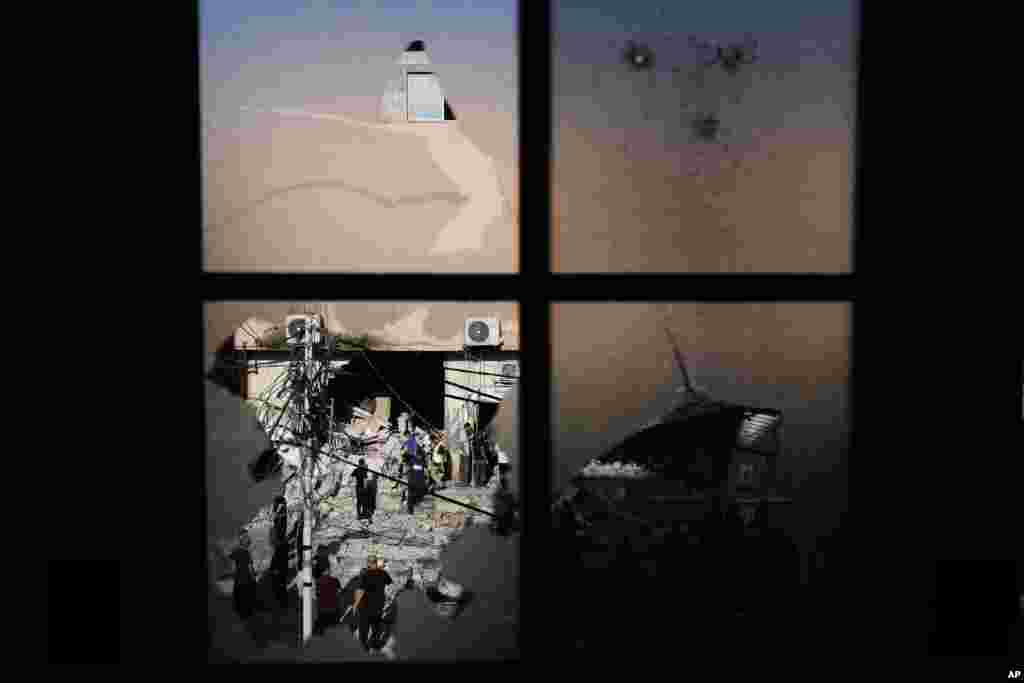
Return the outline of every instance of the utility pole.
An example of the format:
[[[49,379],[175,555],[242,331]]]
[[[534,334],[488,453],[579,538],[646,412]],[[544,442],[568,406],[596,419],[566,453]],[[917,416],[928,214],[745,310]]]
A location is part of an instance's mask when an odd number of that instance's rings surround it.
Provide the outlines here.
[[[302,545],[302,596],[301,643],[304,648],[312,636],[313,610],[312,552],[311,470],[315,451],[314,435],[311,430],[307,437],[308,448],[303,459],[303,475],[301,481],[304,511],[303,516]],[[308,316],[306,320],[305,341],[305,361],[304,404],[306,419],[311,423],[311,393],[314,376],[313,350],[319,336],[319,326],[315,316]]]

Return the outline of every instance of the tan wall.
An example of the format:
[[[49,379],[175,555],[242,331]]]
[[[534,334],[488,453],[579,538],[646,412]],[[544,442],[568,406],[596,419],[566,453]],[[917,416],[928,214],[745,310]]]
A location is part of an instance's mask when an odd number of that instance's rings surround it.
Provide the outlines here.
[[[514,302],[440,302],[434,303],[412,302],[347,302],[292,303],[286,302],[219,302],[206,305],[206,350],[212,353],[225,339],[235,336],[236,347],[255,346],[254,335],[259,336],[275,325],[283,325],[286,315],[308,312],[320,313],[325,317],[329,332],[357,335],[368,334],[378,342],[374,347],[384,350],[462,351],[464,322],[467,317],[500,318],[505,342],[502,350],[519,351],[519,321],[518,304]],[[249,331],[240,329],[244,324]]]

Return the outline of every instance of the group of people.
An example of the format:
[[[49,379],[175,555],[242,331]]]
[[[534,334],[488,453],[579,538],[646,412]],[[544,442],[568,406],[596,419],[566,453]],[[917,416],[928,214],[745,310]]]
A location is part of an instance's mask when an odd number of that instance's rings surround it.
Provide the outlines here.
[[[415,507],[429,491],[444,487],[452,478],[452,461],[445,434],[438,432],[429,432],[415,427],[411,418],[404,415],[400,418],[399,447],[386,464],[386,470],[401,479],[405,479],[408,484],[402,492],[402,500],[411,515],[414,511]],[[403,484],[396,482],[392,488],[396,490]]]
[[[314,567],[314,577],[317,588],[317,616],[313,630],[316,635],[323,635],[327,628],[340,624],[344,618],[366,652],[371,653],[381,651],[390,636],[391,615],[385,614],[386,590],[393,580],[386,570],[383,560],[371,555],[368,559],[367,567],[360,573],[353,585],[354,597],[352,604],[343,611],[341,602],[342,588],[340,581],[329,572],[329,561],[318,561]],[[348,619],[350,613],[354,618]]]
[[[314,634],[323,635],[328,627],[339,624],[351,612],[350,627],[366,652],[380,651],[388,639],[394,614],[385,614],[386,589],[393,581],[382,560],[374,556],[369,556],[367,566],[353,584],[354,599],[350,608],[343,612],[341,603],[342,587],[339,580],[330,573],[330,561],[326,555],[319,554],[313,566],[313,575],[317,593],[317,614],[314,624]],[[230,555],[235,564],[233,599],[235,611],[244,621],[254,616],[260,602],[258,594],[259,589],[250,549],[251,541],[247,533],[240,534],[238,545]],[[270,570],[274,593],[281,608],[288,606],[288,589],[297,586],[299,575],[289,584],[287,580],[289,572],[289,538],[283,531],[285,527],[279,516],[275,521],[275,551]],[[284,498],[275,500],[275,512],[283,511]]]

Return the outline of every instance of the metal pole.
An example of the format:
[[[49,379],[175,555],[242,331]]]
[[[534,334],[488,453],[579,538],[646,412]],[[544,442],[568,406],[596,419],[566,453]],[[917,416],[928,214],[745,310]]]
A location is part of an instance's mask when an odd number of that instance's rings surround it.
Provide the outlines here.
[[[303,646],[307,645],[312,635],[313,610],[312,555],[312,512],[310,502],[311,483],[310,472],[314,450],[313,435],[310,434],[308,444],[303,460],[302,492],[304,508],[302,546],[302,634],[301,641]],[[309,419],[310,411],[310,393],[314,376],[312,353],[316,334],[318,330],[315,325],[313,315],[306,318],[305,360],[306,379],[304,391],[304,400],[305,414]]]

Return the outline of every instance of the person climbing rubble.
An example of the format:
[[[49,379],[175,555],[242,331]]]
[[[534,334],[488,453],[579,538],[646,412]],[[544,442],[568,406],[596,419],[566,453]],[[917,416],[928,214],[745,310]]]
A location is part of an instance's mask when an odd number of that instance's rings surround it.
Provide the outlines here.
[[[473,466],[475,461],[476,449],[475,428],[471,422],[464,423],[464,437],[463,441],[464,445],[463,451],[462,482],[465,485],[473,485]]]
[[[366,497],[364,505],[367,518],[372,519],[376,510],[378,486],[380,480],[375,472],[370,472],[366,487]]]
[[[383,630],[382,620],[386,596],[387,587],[393,583],[391,576],[384,570],[384,561],[371,554],[368,558],[366,571],[361,575],[355,594],[354,605],[359,626],[359,640],[365,652],[377,652],[383,644],[379,642],[379,636]],[[371,629],[375,635],[374,641],[370,640]]]
[[[497,482],[492,497],[492,502],[494,513],[491,524],[492,531],[501,536],[506,536],[516,528],[516,511],[518,504],[510,489],[508,478],[511,470],[508,458],[504,453],[498,452],[496,471]]]
[[[274,502],[272,515],[274,524],[272,537],[273,553],[270,570],[274,595],[280,607],[286,606],[288,602],[287,584],[289,567],[290,546],[288,541],[287,524],[287,504],[284,496],[277,496]]]
[[[366,517],[367,503],[366,486],[366,482],[369,472],[366,468],[366,463],[364,458],[359,458],[359,465],[349,477],[356,480],[355,494],[356,500],[356,512],[358,520]]]
[[[409,475],[408,480],[409,482],[407,496],[408,513],[412,515],[417,504],[421,501],[425,494],[426,490],[426,470],[423,458],[420,453],[416,453],[410,456],[410,460],[408,468]]]
[[[430,468],[431,477],[442,489],[448,480],[448,452],[443,440],[443,438],[439,437],[433,450]]]
[[[251,540],[247,533],[242,533],[239,538],[239,545],[229,556],[235,563],[233,594],[233,603],[236,613],[244,620],[249,619],[255,612],[256,583],[252,557],[250,551]]]
[[[314,634],[323,635],[328,627],[339,624],[341,620],[340,599],[341,585],[339,580],[330,573],[329,562],[318,562],[314,570],[315,579],[317,587],[317,603],[318,609],[316,621],[314,625]]]

